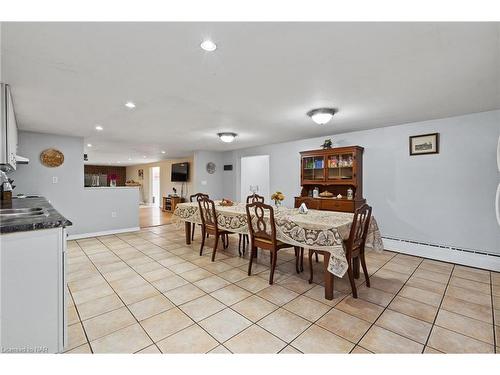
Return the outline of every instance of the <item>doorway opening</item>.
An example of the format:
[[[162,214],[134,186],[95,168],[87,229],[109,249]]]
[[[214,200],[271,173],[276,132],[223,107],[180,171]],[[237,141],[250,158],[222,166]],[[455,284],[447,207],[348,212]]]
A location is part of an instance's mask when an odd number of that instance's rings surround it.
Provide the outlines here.
[[[151,205],[155,207],[159,207],[161,202],[160,189],[160,167],[151,167],[151,171],[150,175],[151,181],[151,202],[150,200]]]
[[[257,156],[241,157],[240,196],[240,201],[245,202],[247,196],[255,193],[264,196],[266,202],[268,202],[270,198],[270,178],[269,155],[261,155]]]

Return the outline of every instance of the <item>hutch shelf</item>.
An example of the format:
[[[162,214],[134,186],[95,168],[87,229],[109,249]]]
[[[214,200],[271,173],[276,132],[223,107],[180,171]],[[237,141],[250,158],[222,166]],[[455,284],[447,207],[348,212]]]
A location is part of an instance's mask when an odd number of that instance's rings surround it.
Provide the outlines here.
[[[295,198],[295,207],[299,207],[304,201],[308,208],[336,211],[353,212],[366,201],[363,197],[362,190],[362,163],[363,147],[357,146],[344,147],[327,149],[305,151],[301,152],[301,196]],[[316,187],[321,195],[318,197],[313,197],[313,192]],[[352,190],[352,199],[348,199],[348,189]],[[343,198],[336,198],[340,194]]]

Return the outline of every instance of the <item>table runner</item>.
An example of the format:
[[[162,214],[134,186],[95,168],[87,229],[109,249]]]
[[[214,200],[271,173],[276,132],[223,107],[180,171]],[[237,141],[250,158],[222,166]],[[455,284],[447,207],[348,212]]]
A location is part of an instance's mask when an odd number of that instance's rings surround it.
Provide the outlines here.
[[[307,214],[300,214],[297,209],[280,207],[275,210],[276,235],[278,240],[296,246],[318,250],[327,251],[331,254],[328,269],[335,276],[342,277],[346,272],[348,268],[343,241],[348,238],[354,214],[350,213],[331,211],[309,210]],[[217,222],[220,228],[235,233],[248,234],[248,230],[245,203],[239,203],[232,206],[220,206],[220,202],[216,201]],[[197,202],[177,204],[173,217],[173,221],[186,221],[201,224],[201,220]],[[365,250],[383,251],[383,244],[376,220],[372,215],[370,222]]]

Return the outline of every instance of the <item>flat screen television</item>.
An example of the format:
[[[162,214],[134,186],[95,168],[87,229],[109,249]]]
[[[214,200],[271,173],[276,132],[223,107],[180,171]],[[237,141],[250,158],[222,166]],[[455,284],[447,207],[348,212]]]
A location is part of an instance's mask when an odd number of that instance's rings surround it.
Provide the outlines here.
[[[188,181],[189,171],[189,163],[185,162],[186,163],[180,163],[172,164],[171,171],[171,181],[174,182],[184,182]]]

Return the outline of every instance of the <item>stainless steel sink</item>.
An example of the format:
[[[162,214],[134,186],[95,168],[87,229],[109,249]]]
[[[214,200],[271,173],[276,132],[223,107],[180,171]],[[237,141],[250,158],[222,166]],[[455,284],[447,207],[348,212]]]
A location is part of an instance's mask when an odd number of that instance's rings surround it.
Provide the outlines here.
[[[23,217],[24,218],[34,217],[47,216],[47,212],[43,208],[38,207],[34,208],[29,208],[7,209],[0,209],[0,219],[7,219]]]

